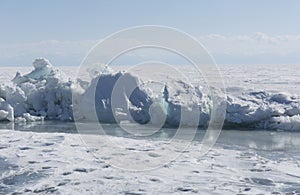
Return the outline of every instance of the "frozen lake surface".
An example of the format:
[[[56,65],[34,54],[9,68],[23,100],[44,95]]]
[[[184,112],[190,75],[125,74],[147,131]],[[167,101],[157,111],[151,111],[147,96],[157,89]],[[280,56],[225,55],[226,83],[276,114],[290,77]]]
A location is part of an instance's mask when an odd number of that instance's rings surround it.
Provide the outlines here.
[[[185,151],[181,151],[169,144],[169,138],[165,135],[172,135],[176,129],[163,129],[161,133],[153,137],[141,138],[132,137],[113,125],[107,125],[106,129],[109,135],[87,135],[103,144],[99,147],[87,147],[80,136],[74,132],[74,124],[46,122],[42,124],[33,124],[29,126],[15,128],[21,130],[0,130],[1,139],[0,144],[1,153],[0,158],[0,194],[16,192],[23,193],[45,193],[68,194],[78,193],[93,194],[101,193],[124,194],[152,194],[183,193],[226,194],[291,193],[300,193],[300,156],[298,150],[300,146],[300,132],[246,131],[227,130],[222,132],[216,145],[203,157],[199,151],[204,133],[203,129],[198,131],[193,142],[189,143],[189,147]],[[177,157],[169,162],[151,170],[137,171],[124,170],[114,166],[113,158],[119,158],[125,167],[131,168],[131,164],[137,161],[129,156],[134,152],[141,152],[154,160],[161,157],[161,150],[178,153]],[[177,142],[189,142],[184,137]],[[53,132],[69,132],[73,133],[55,133]],[[110,144],[105,141],[114,140]],[[97,154],[96,150],[101,150]]]
[[[248,104],[252,105],[254,110],[262,106],[267,107],[271,105],[273,114],[278,111],[278,115],[288,117],[285,113],[293,105],[295,117],[292,127],[290,120],[283,123],[291,129],[285,130],[277,130],[278,126],[272,130],[265,130],[257,128],[230,128],[223,130],[215,146],[205,155],[199,153],[206,130],[198,130],[193,140],[189,140],[191,131],[186,127],[180,137],[175,140],[171,138],[176,134],[177,128],[162,128],[151,136],[141,137],[135,136],[125,131],[116,124],[103,124],[105,132],[92,136],[86,128],[86,134],[78,135],[74,122],[46,121],[19,123],[5,121],[0,123],[0,194],[9,194],[13,193],[28,194],[36,193],[75,194],[189,194],[296,194],[300,193],[300,130],[297,126],[297,103],[300,93],[299,82],[300,69],[293,66],[221,66],[221,70],[228,94],[234,98],[248,91],[261,91],[271,93],[283,92],[294,95],[269,101],[268,97],[261,101],[250,96],[243,97],[232,102],[229,106],[243,105],[239,108],[247,110],[244,105]],[[8,68],[1,68],[0,82],[10,85],[9,81],[15,76],[15,70],[20,71],[23,75],[31,71],[32,67]],[[175,73],[166,77],[166,71],[162,70],[151,79],[163,81],[178,77]],[[151,77],[151,69],[147,70],[136,68],[134,73],[143,78]],[[188,75],[196,83],[202,80],[197,77],[192,70],[181,67],[181,71]],[[65,72],[69,77],[74,78],[76,74],[76,67],[62,67],[61,70]],[[237,119],[248,120],[242,114],[238,115],[234,109],[235,118],[227,118],[236,123]],[[248,112],[254,116],[262,116],[257,113]],[[141,170],[141,165],[145,165],[145,170]],[[285,99],[284,103],[276,102]],[[135,166],[138,171],[132,171]],[[187,146],[182,150],[181,145]]]

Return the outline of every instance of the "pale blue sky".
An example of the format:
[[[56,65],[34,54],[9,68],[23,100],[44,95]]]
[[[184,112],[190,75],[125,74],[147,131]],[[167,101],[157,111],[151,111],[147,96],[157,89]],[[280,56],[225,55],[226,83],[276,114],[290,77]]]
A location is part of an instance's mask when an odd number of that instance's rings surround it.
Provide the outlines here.
[[[265,0],[231,0],[223,1],[209,0],[205,1],[197,0],[192,1],[160,0],[145,1],[141,0],[98,1],[70,0],[26,0],[22,1],[14,0],[0,0],[0,66],[7,65],[26,65],[32,61],[34,57],[46,56],[55,64],[62,65],[77,65],[90,47],[98,40],[124,28],[140,25],[164,25],[177,28],[190,34],[200,40],[213,55],[219,64],[242,63],[274,64],[283,63],[297,64],[300,60],[300,1],[284,0],[279,1]]]

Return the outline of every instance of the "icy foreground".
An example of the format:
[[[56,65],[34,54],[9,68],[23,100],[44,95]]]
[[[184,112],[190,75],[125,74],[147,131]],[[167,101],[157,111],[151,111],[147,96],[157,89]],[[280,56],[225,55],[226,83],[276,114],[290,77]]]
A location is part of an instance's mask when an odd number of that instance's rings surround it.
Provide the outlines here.
[[[109,69],[93,75],[90,84],[81,80],[69,79],[61,72],[53,68],[49,61],[45,59],[36,59],[33,64],[34,70],[28,74],[22,76],[19,72],[12,81],[14,84],[0,84],[0,121],[8,121],[19,123],[42,120],[51,120],[74,121],[74,113],[79,119],[91,121],[97,120],[107,123],[120,123],[124,121],[135,122],[142,124],[150,123],[155,125],[162,122],[166,125],[171,126],[177,126],[180,124],[184,126],[193,126],[192,122],[194,118],[200,116],[198,127],[206,127],[209,121],[212,108],[212,102],[209,94],[202,90],[201,82],[195,85],[191,85],[181,80],[171,79],[165,82],[165,86],[157,91],[152,91],[140,85],[141,81],[138,77],[130,73],[122,72],[114,72]],[[225,128],[241,128],[274,129],[300,131],[300,105],[298,95],[284,92],[246,90],[243,94],[236,95],[232,94],[227,95],[227,109],[225,123]],[[123,80],[119,90],[117,90],[117,103],[113,106],[111,101],[112,97],[113,89],[121,76]],[[78,110],[73,110],[72,99],[72,92],[77,97],[81,105]],[[91,116],[92,110],[95,106],[97,114],[97,118]],[[95,97],[95,104],[91,103],[87,97],[91,97],[93,94]],[[189,117],[181,118],[182,112]],[[131,89],[133,85],[139,87]],[[93,89],[97,89],[94,95]]]
[[[199,156],[200,142],[192,142],[188,151],[182,153],[170,145],[168,141],[160,141],[138,140],[116,137],[89,135],[103,144],[98,159],[92,153],[100,148],[86,148],[78,134],[40,133],[1,130],[0,135],[0,194],[8,194],[12,193],[21,194],[106,194],[235,194],[296,194],[300,192],[299,171],[299,159],[281,156],[287,152],[279,150],[266,150],[266,154],[274,154],[275,158],[262,156],[257,151],[248,149],[236,149],[231,146],[215,147],[205,156]],[[134,152],[139,152],[139,148],[145,148],[143,154],[154,160],[162,156],[158,155],[164,150],[171,153],[176,152],[181,155],[176,160],[151,171],[134,172],[118,169],[107,163],[110,159],[127,157]],[[129,161],[122,161],[125,165],[134,163],[137,159],[133,158]],[[113,140],[113,143],[123,143],[120,145],[111,145],[108,140]],[[117,152],[119,147],[123,147],[122,152]]]

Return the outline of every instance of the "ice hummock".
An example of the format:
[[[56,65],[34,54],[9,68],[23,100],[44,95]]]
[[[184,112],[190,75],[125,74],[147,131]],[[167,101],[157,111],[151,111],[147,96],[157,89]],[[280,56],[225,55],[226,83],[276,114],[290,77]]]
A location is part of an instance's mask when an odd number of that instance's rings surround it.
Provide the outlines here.
[[[148,112],[150,106],[152,102],[146,91],[140,88],[134,86],[139,86],[139,79],[135,77],[128,73],[122,72],[115,72],[117,73],[104,74],[100,74],[94,78],[92,80],[89,86],[84,93],[79,96],[78,102],[80,102],[78,113],[79,117],[80,118],[91,121],[94,120],[94,117],[90,115],[93,113],[94,105],[96,108],[97,115],[97,119],[101,122],[109,123],[113,123],[120,122],[124,120],[130,121],[129,113],[135,121],[141,123],[147,123],[150,119]],[[114,98],[112,100],[113,91],[115,87]],[[115,86],[118,81],[119,85]],[[116,112],[113,111],[117,108]],[[118,80],[122,78],[122,81]],[[114,105],[111,104],[114,102]]]
[[[142,124],[150,123],[155,124],[163,123],[169,126],[193,126],[194,118],[199,118],[197,126],[205,128],[210,120],[210,115],[213,108],[210,94],[206,94],[202,87],[200,82],[198,85],[192,85],[178,79],[169,79],[161,89],[154,91],[141,85],[141,79],[129,72],[114,71],[105,66],[100,70],[91,69],[93,78],[88,82],[72,78],[68,79],[61,71],[55,69],[47,59],[40,58],[33,61],[33,70],[29,73],[25,75],[18,73],[12,81],[13,85],[0,85],[0,121],[23,122],[27,122],[41,120],[51,120],[74,121],[73,112],[77,114],[83,119],[90,120],[96,120],[108,123],[136,122]],[[299,131],[300,119],[300,108],[299,97],[295,94],[284,92],[257,91],[253,90],[249,91],[245,90],[242,95],[230,94],[227,95],[227,106],[225,124],[225,128],[277,129]],[[79,110],[73,110],[72,94],[79,98],[81,102],[81,106]],[[114,100],[115,104],[112,106],[112,94],[117,82],[119,85],[115,91]],[[90,116],[95,105],[97,117]],[[94,96],[94,100],[89,98]]]
[[[296,117],[299,117],[300,110],[298,97],[294,94],[282,93],[272,93],[264,91],[252,91],[246,92],[240,96],[235,97],[228,95],[227,102],[226,125],[229,127],[237,126],[244,127],[266,129],[273,129],[296,130],[295,126],[299,126],[299,120],[290,120],[289,119]],[[285,125],[287,120],[290,121],[290,125]],[[281,118],[287,119],[285,120],[279,119]]]
[[[42,58],[34,60],[33,64],[34,70],[31,72],[23,76],[18,72],[12,81],[15,85],[11,86],[2,86],[0,92],[3,91],[0,95],[5,101],[6,104],[10,105],[13,109],[14,120],[6,119],[17,122],[26,122],[31,121],[44,120],[44,118],[52,120],[72,120],[72,116],[71,101],[72,93],[71,89],[73,82],[66,79],[66,76],[62,72],[55,70],[49,61]]]
[[[196,125],[202,126],[206,126],[209,118],[209,101],[208,97],[202,94],[190,85],[181,81],[171,81],[168,83],[156,94],[149,88],[145,89],[142,84],[141,80],[137,77],[127,72],[114,72],[116,73],[100,74],[92,80],[88,88],[77,98],[80,103],[76,112],[78,117],[90,121],[98,120],[107,123],[121,123],[122,121],[137,122],[140,124],[148,124],[157,125],[162,123],[161,119],[165,119],[164,124],[170,126],[179,126],[179,124],[186,126],[195,126],[194,121],[199,121]],[[97,117],[95,120],[93,110],[96,106]],[[180,117],[183,111],[186,117]],[[196,118],[199,118],[199,113],[201,117],[200,121]],[[115,105],[111,105],[113,101]],[[169,88],[170,84],[173,86]]]

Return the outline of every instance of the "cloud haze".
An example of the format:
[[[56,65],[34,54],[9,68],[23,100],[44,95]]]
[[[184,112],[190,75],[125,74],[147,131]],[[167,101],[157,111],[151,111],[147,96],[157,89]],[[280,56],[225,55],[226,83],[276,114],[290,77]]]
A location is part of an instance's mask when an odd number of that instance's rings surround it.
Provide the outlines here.
[[[229,35],[213,34],[197,36],[196,38],[205,46],[219,64],[295,64],[300,62],[300,34],[290,35],[270,35],[260,32],[248,35]],[[30,65],[33,58],[40,57],[45,57],[50,59],[55,65],[79,65],[86,53],[99,41],[93,40],[69,41],[48,40],[39,42],[18,44],[2,44],[0,47],[0,66],[21,66]]]

